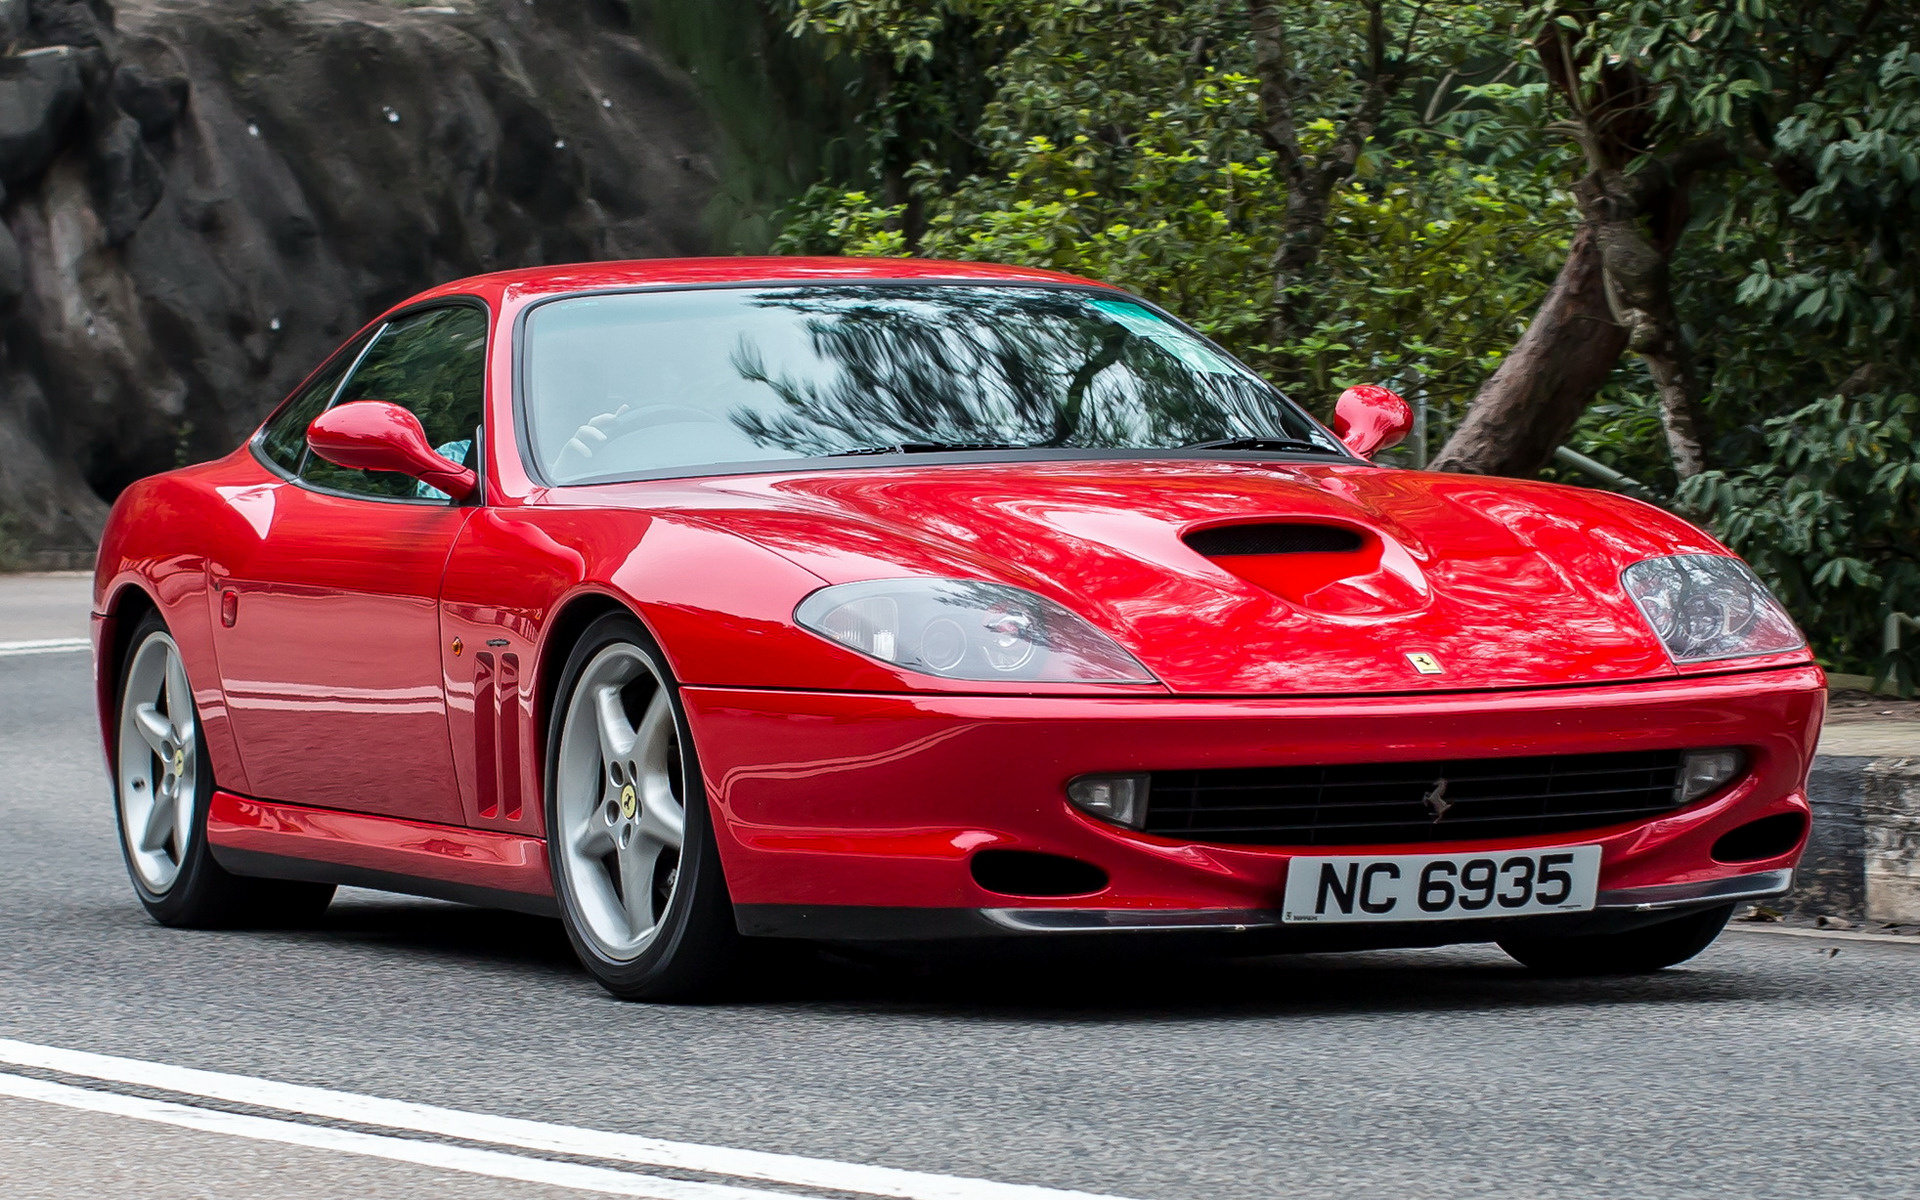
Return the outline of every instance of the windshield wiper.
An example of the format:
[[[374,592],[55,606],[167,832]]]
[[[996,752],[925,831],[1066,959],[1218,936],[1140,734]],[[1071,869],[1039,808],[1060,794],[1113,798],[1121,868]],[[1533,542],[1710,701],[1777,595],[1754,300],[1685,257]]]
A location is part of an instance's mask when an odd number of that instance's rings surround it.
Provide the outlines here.
[[[1031,448],[1023,444],[995,442],[963,442],[904,441],[887,445],[864,447],[835,452],[832,456],[865,456],[945,452],[1016,450]]]
[[[1287,450],[1306,451],[1328,454],[1337,453],[1324,445],[1300,439],[1265,436],[1247,436],[1206,441],[1184,445],[1179,449],[1215,450],[1283,451]]]

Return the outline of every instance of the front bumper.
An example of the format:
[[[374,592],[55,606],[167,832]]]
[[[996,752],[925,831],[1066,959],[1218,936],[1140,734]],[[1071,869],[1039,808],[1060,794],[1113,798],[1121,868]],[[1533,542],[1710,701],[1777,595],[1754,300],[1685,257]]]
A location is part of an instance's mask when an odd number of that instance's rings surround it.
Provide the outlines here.
[[[1167,929],[1208,930],[1236,932],[1281,924],[1279,910],[1224,911],[1214,912],[1107,909],[1040,909],[1000,908],[979,910],[981,919],[992,927],[1016,933],[1091,931],[1143,932]],[[1781,895],[1792,888],[1793,869],[1781,868],[1704,882],[1602,891],[1597,898],[1596,913],[1664,913]]]
[[[1289,861],[1296,854],[1447,853],[1578,844],[1602,846],[1600,909],[1584,920],[1619,923],[1785,891],[1801,848],[1760,862],[1717,863],[1709,851],[1721,834],[1778,812],[1809,815],[1804,789],[1825,700],[1819,669],[1808,666],[1619,686],[1440,695],[1308,699],[1062,698],[773,692],[689,687],[683,691],[741,928],[755,934],[896,940],[929,937],[1177,929],[1226,932],[1274,925]],[[1291,848],[1186,842],[1117,828],[1082,814],[1064,798],[1068,780],[1091,773],[1543,755],[1740,745],[1749,755],[1748,773],[1735,785],[1704,801],[1653,819],[1578,833],[1427,845]],[[974,881],[968,860],[983,849],[1034,850],[1094,863],[1110,880],[1098,894],[1019,899],[985,890]],[[1499,936],[1491,920],[1404,931],[1386,944],[1425,944]],[[1558,916],[1515,920],[1577,927],[1581,922]]]

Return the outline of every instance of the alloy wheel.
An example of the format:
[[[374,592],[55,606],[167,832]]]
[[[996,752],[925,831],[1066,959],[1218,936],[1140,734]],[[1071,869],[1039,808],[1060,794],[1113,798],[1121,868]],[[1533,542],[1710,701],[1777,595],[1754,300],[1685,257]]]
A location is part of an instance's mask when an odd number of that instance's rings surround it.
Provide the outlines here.
[[[671,695],[660,673],[636,646],[616,642],[590,659],[570,696],[561,738],[555,796],[556,827],[549,835],[560,840],[559,863],[588,939],[609,960],[626,963],[640,956],[655,939],[676,890],[686,831],[684,772]]]
[[[189,849],[195,813],[199,767],[198,727],[191,693],[176,643],[164,632],[154,632],[140,645],[127,671],[120,709],[120,731],[117,757],[121,827],[129,861],[140,883],[155,895],[164,895],[178,878]]]

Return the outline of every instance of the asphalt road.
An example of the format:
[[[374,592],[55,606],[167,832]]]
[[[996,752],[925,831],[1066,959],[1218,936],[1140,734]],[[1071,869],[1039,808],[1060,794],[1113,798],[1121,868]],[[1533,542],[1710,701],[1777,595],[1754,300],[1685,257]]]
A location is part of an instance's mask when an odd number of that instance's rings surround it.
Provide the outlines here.
[[[630,1006],[607,999],[577,968],[553,923],[371,893],[344,893],[322,925],[305,931],[204,933],[159,929],[135,905],[118,859],[81,652],[0,653],[0,1039],[612,1132],[1152,1200],[1272,1200],[1276,1197],[1884,1197],[1920,1195],[1920,945],[1733,932],[1690,966],[1638,981],[1537,982],[1491,948],[1222,962],[999,963],[928,971],[809,955],[778,963],[740,1001],[708,1009]],[[81,1106],[0,1097],[0,1193],[10,1197],[583,1196],[580,1190],[96,1111],[99,1103],[185,1102],[187,1112],[316,1137],[376,1125],[196,1099],[191,1086],[116,1084],[20,1061],[0,1062],[0,1089],[60,1087]],[[79,614],[42,612],[30,637],[78,636]],[[448,1137],[406,1134],[402,1153],[440,1152]],[[534,1158],[592,1168],[594,1155],[548,1153]],[[831,1195],[760,1182],[758,1194]]]

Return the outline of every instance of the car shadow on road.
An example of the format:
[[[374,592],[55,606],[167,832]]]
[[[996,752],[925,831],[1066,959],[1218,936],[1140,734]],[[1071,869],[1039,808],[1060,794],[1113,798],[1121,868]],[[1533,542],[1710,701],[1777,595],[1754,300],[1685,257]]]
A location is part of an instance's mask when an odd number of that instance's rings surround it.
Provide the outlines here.
[[[1710,1004],[1818,998],[1820,976],[1783,975],[1712,954],[1687,965],[1649,976],[1554,979],[1530,974],[1487,945],[1424,950],[1246,957],[1119,940],[1101,946],[968,946],[891,951],[774,942],[754,943],[740,980],[717,1003],[723,1009],[795,1009],[835,1014],[1035,1017],[1113,1021],[1577,1007],[1599,1004]],[[496,967],[567,991],[596,987],[577,964],[558,921],[448,904],[385,898],[339,905],[299,936],[397,950],[486,969]]]
[[[1158,953],[1128,948],[1103,954],[1075,953],[1041,962],[1001,961],[941,962],[922,959],[896,964],[857,961],[838,964],[841,969],[769,988],[760,1002],[872,1011],[917,1011],[950,1016],[961,1012],[1095,1021],[1410,1013],[1429,1011],[1529,1009],[1639,1003],[1704,1005],[1806,997],[1805,981],[1789,982],[1704,961],[1648,976],[1559,979],[1537,976],[1509,961],[1490,945],[1446,949],[1253,957]]]
[[[469,963],[550,971],[557,977],[586,978],[558,921],[519,913],[381,894],[376,898],[334,903],[317,924],[299,930],[300,936],[345,944],[379,946]]]

